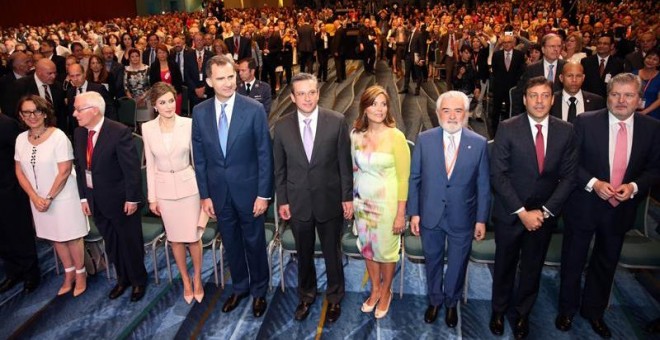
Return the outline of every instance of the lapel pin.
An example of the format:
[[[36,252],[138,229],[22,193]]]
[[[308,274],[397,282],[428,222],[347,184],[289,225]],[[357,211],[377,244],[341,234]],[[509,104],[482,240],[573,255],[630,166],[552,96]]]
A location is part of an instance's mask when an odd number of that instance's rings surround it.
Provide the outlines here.
[[[471,149],[471,145],[468,145],[467,148],[470,149]]]

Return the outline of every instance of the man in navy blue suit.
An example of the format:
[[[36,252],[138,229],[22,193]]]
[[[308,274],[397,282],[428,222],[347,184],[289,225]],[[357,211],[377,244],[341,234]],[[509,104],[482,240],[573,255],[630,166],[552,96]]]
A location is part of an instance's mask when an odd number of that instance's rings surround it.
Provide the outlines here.
[[[427,286],[430,303],[425,314],[424,322],[431,323],[437,318],[438,310],[443,303],[447,310],[445,319],[447,326],[451,328],[456,326],[458,318],[456,305],[460,298],[473,238],[480,240],[485,236],[485,227],[490,207],[490,191],[489,168],[486,139],[464,127],[467,122],[469,106],[469,98],[460,91],[449,91],[439,97],[437,103],[437,113],[440,127],[426,131],[419,135],[412,159],[407,211],[411,218],[411,231],[418,236],[420,232],[426,262]],[[446,272],[443,279],[445,252],[448,260]]]
[[[215,91],[215,96],[200,103],[193,110],[192,143],[195,156],[195,169],[203,210],[211,217],[217,216],[219,228],[227,254],[234,290],[223,306],[223,312],[229,312],[236,308],[242,299],[250,293],[253,297],[253,313],[256,318],[262,316],[267,306],[265,298],[268,286],[269,274],[264,227],[265,213],[272,193],[273,177],[273,161],[271,143],[267,120],[263,105],[251,98],[236,95],[236,73],[233,66],[233,61],[225,56],[218,55],[211,58],[206,66],[206,82]]]

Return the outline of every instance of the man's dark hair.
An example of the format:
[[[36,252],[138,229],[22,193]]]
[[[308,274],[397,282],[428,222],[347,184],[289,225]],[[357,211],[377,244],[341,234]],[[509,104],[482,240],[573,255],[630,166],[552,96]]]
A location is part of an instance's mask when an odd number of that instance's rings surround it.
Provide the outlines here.
[[[546,77],[542,76],[538,76],[536,77],[530,78],[525,85],[524,91],[525,95],[530,88],[543,85],[543,86],[547,86],[550,90],[552,93],[553,86],[553,82],[547,79]]]

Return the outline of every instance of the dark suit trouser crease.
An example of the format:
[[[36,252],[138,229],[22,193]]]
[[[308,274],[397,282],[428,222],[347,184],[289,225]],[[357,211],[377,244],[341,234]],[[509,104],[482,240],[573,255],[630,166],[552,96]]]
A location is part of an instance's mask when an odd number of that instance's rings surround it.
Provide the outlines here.
[[[105,243],[106,251],[110,260],[115,266],[117,272],[118,284],[127,285],[138,286],[147,284],[147,273],[144,264],[144,244],[140,218],[140,209],[130,216],[127,216],[122,213],[118,217],[112,218],[108,218],[95,209],[94,216],[94,221],[103,236]]]
[[[344,56],[339,55],[341,56],[335,56],[334,58],[336,70],[337,78],[337,80],[345,80],[346,78],[346,69],[345,60]]]
[[[300,52],[300,58],[299,62],[300,68],[300,72],[314,73],[313,72],[313,62],[314,52],[312,51],[310,52]]]
[[[325,262],[327,279],[327,284],[326,297],[329,303],[338,304],[342,299],[345,292],[343,265],[340,247],[341,233],[343,218],[340,217],[323,222],[316,222],[313,217],[310,221],[301,221],[292,219],[291,224],[293,234],[296,245],[296,249],[298,258],[298,293],[300,301],[312,303],[315,299],[317,291],[317,283],[316,272],[314,262],[314,252],[316,233],[318,233]]]
[[[493,91],[493,98],[492,111],[490,114],[491,122],[491,130],[492,136],[495,136],[500,120],[509,118],[510,100],[509,96],[508,91]],[[505,112],[502,117],[502,108]],[[504,107],[502,104],[504,101]]]
[[[559,312],[568,315],[574,315],[578,310],[582,298],[581,314],[589,319],[601,318],[607,306],[611,289],[625,234],[616,227],[620,224],[612,221],[618,221],[616,209],[610,209],[597,216],[591,216],[591,225],[585,225],[583,220],[580,225],[586,228],[579,228],[567,218],[562,247],[562,259],[570,259],[570,261],[562,261],[561,272],[561,282],[559,300]],[[581,280],[587,259],[591,241],[595,237],[594,246],[586,273],[584,289],[582,295],[580,288]]]
[[[276,74],[275,70],[277,66],[277,63],[274,57],[264,57],[264,60],[262,70],[262,81],[268,81],[271,87],[271,95],[275,96],[276,90]]]
[[[454,70],[456,62],[456,60],[454,56],[450,57],[446,55],[443,57],[446,71],[446,77],[445,82],[446,80],[447,88],[448,90],[452,90],[453,86],[452,82]]]
[[[325,81],[327,80],[328,68],[328,53],[319,51],[317,54],[318,56],[319,66],[318,70],[317,77],[320,80]]]
[[[265,219],[264,215],[255,218],[252,211],[252,207],[238,207],[228,194],[223,208],[217,209],[219,229],[227,255],[234,293],[239,294],[249,293],[254,297],[262,297],[266,295],[268,285],[269,275],[264,226]]]
[[[409,90],[409,84],[411,79],[417,83],[417,89],[421,88],[421,74],[418,74],[418,69],[414,62],[414,58],[413,53],[408,53],[405,57],[404,64],[405,68],[404,83],[403,90]]]
[[[422,245],[425,259],[425,265],[427,280],[427,292],[429,296],[430,305],[439,306],[443,304],[448,307],[455,307],[458,300],[460,300],[472,242],[473,232],[470,230],[466,231],[449,231],[442,229],[439,226],[433,229],[425,228],[420,228]],[[447,271],[443,272],[445,261],[445,254],[447,258]],[[445,244],[447,244],[447,248],[445,253]]]
[[[535,231],[527,231],[521,222],[517,221],[513,224],[496,223],[495,237],[496,249],[492,295],[492,311],[503,313],[507,311],[512,297],[517,269],[520,268],[518,287],[513,305],[519,315],[527,315],[531,311],[538,294],[541,272],[549,244],[552,232],[552,228],[546,225]]]

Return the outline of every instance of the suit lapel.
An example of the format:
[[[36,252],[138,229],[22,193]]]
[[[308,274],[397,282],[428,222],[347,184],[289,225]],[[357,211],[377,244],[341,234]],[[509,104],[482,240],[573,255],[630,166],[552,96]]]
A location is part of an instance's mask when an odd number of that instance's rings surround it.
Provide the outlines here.
[[[547,160],[551,159],[560,158],[559,152],[560,152],[558,143],[553,143],[556,139],[558,140],[557,122],[552,119],[548,116],[548,130],[547,143],[545,155],[545,159],[544,164],[548,164]]]
[[[239,108],[243,103],[243,99],[240,95],[235,95],[234,107],[232,109],[232,116],[229,125],[228,137],[227,142],[227,154],[228,154],[237,137],[239,133],[243,127],[245,120],[245,115],[240,112]]]
[[[318,113],[318,118],[316,130],[314,134],[314,139],[312,152],[312,156],[309,162],[311,166],[317,157],[319,149],[319,145],[321,138],[327,131],[327,129],[319,128],[327,125],[327,117],[319,106]],[[303,146],[303,153],[304,151],[304,144]],[[302,137],[301,139],[301,145],[302,143]],[[306,158],[306,153],[305,156]]]
[[[446,169],[445,151],[444,138],[444,129],[438,129],[438,134],[434,137],[437,139],[431,143],[434,145],[440,145],[439,158],[431,157],[431,159],[438,159],[438,164],[435,166],[440,169],[440,173],[445,180],[448,180],[448,175]]]
[[[108,124],[107,117],[104,121],[98,134],[97,140],[93,150],[92,161],[92,168],[98,164],[98,160],[100,156],[105,150],[108,142],[110,137],[109,135],[111,132]]]
[[[297,145],[297,151],[300,157],[305,160],[305,162],[309,165],[310,161],[308,160],[304,149],[304,145],[302,140],[302,136],[300,130],[300,124],[299,124],[297,111],[295,111],[287,117],[291,120],[291,126],[296,131],[292,131],[292,135],[295,140],[295,145]],[[320,111],[319,114],[320,116]]]
[[[534,166],[538,174],[539,170],[538,165],[536,157],[535,138],[534,134],[531,129],[529,123],[529,119],[527,113],[525,113],[519,116],[520,118],[518,122],[520,131],[523,141],[523,147],[528,150],[523,150],[524,154],[529,156],[533,161]]]
[[[638,164],[644,164],[643,160],[637,158],[641,156],[636,147],[637,145],[641,145],[643,136],[642,129],[642,125],[639,121],[639,115],[634,113],[633,126],[633,132],[632,141],[631,152],[626,170],[624,177],[624,182],[629,182],[628,178],[629,178],[631,170],[633,169],[633,165]]]
[[[466,134],[467,129],[463,128],[460,142],[458,148],[457,153],[457,157],[452,174],[451,181],[457,177],[459,177],[467,161],[467,156],[468,158],[472,147],[471,143],[472,141],[471,137]],[[444,157],[444,151],[443,153],[443,159]]]
[[[601,126],[593,126],[594,131],[604,131],[604,133],[597,133],[593,134],[595,139],[598,139],[595,143],[601,151],[597,153],[601,158],[598,164],[603,164],[606,170],[606,175],[609,181],[611,170],[609,159],[609,114],[606,108],[605,110],[602,111],[602,118],[595,123]]]
[[[217,146],[217,149],[222,158],[226,158],[226,156],[223,152],[220,145],[219,135],[216,117],[215,98],[210,104],[209,102],[209,107],[207,110],[207,114],[205,118],[205,124],[210,125],[211,133],[212,137],[215,136],[214,140]]]

